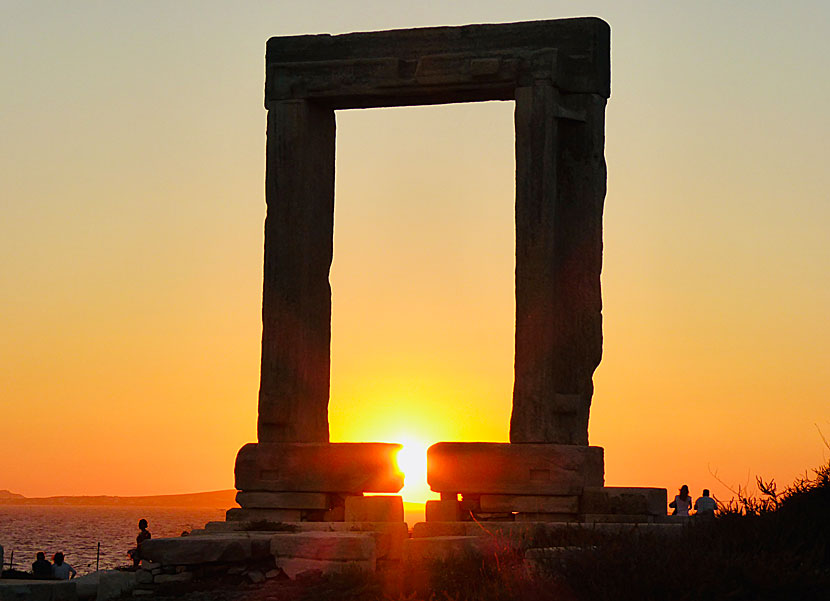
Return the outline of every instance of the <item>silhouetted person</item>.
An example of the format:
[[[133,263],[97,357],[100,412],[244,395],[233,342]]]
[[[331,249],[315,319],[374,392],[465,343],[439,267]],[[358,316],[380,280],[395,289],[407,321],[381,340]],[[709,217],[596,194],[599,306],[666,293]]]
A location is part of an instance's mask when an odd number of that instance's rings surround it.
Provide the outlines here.
[[[138,566],[140,562],[140,547],[142,542],[151,539],[151,534],[148,529],[148,520],[141,518],[138,523],[138,527],[140,531],[136,538],[136,547],[128,552],[133,561],[134,566]]]
[[[64,555],[61,551],[54,555],[53,560],[52,572],[54,577],[59,579],[66,580],[73,578],[76,574],[76,570],[69,565],[68,563],[64,562]]]
[[[45,552],[38,552],[36,555],[36,560],[32,565],[32,572],[35,577],[39,579],[49,579],[53,578],[53,569],[52,565],[45,557]]]
[[[716,501],[710,497],[710,493],[709,489],[704,489],[701,497],[696,500],[694,504],[694,508],[697,515],[713,515],[717,507]]]
[[[684,484],[680,489],[678,495],[676,495],[674,500],[668,505],[674,509],[672,515],[677,515],[688,516],[692,505],[692,501],[689,492],[688,486]]]

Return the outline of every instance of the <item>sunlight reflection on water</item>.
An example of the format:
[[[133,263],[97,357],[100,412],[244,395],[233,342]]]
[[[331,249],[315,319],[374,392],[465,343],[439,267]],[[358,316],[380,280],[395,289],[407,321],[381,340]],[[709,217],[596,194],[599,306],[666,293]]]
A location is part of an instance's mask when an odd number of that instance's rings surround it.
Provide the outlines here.
[[[49,560],[58,551],[64,552],[67,562],[81,574],[95,571],[97,544],[101,542],[100,569],[130,564],[126,551],[135,546],[138,519],[145,518],[149,523],[149,529],[154,537],[180,536],[181,532],[203,527],[206,522],[224,519],[225,509],[145,507],[72,506],[0,506],[0,545],[4,546],[6,569],[14,551],[14,567],[29,572],[37,551],[44,551]]]

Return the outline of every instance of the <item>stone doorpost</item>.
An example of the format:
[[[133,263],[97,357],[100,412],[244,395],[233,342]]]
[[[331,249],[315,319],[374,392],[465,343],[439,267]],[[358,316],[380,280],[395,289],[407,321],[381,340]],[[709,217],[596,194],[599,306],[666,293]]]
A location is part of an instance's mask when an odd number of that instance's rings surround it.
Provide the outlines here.
[[[331,296],[329,277],[333,248],[335,131],[334,110],[302,100],[269,103],[267,127],[265,253],[262,315],[263,322],[258,424],[259,442],[329,442],[328,411],[330,372]]]

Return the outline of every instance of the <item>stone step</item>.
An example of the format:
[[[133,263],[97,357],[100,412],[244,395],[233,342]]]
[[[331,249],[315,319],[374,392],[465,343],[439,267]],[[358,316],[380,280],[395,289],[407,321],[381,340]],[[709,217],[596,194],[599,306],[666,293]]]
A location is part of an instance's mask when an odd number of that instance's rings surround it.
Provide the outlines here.
[[[333,573],[340,573],[351,570],[374,572],[377,566],[376,541],[372,534],[356,532],[304,532],[274,534],[271,539],[270,549],[275,561],[275,565],[290,578],[294,578],[306,571],[319,571],[326,574]]]
[[[230,535],[224,534],[210,534],[171,538],[154,538],[144,541],[141,545],[141,555],[143,559],[169,566],[195,565],[220,562],[227,563],[266,558],[270,556],[270,540],[274,533],[236,532]]]
[[[484,540],[478,536],[460,535],[447,535],[424,538],[415,538],[407,539],[404,543],[404,562],[414,563],[426,561],[445,560],[472,555],[480,555]]]
[[[366,533],[374,537],[376,541],[376,552],[378,559],[389,560],[401,560],[403,542],[408,536],[408,530],[405,522],[298,522],[279,525],[289,532],[345,532]],[[232,536],[240,532],[265,536],[277,534],[277,531],[254,532],[250,529],[258,524],[247,522],[209,522],[201,533],[194,532],[190,535],[194,537],[209,536]]]
[[[631,487],[588,487],[583,492],[580,502],[580,512],[584,514],[644,514],[658,516],[667,514],[667,489],[659,488]]]

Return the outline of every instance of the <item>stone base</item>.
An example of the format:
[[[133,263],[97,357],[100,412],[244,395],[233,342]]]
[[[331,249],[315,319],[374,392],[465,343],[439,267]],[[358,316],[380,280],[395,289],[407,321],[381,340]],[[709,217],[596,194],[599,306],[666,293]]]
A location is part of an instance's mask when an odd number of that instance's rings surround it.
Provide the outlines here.
[[[667,512],[667,489],[657,488],[617,487],[600,487],[598,488],[586,488],[580,500],[580,509],[582,514],[640,514],[658,516],[665,516]]]
[[[345,503],[344,521],[349,522],[404,522],[404,514],[402,496],[346,496]]]
[[[280,530],[266,531],[251,531],[255,528],[262,527],[261,523],[240,521],[236,522],[216,521],[207,523],[204,529],[194,530],[190,533],[192,538],[223,536],[232,538],[238,534],[245,536],[269,537],[282,532],[342,532],[365,533],[370,535],[376,540],[376,553],[378,559],[387,560],[401,560],[403,541],[409,536],[406,522],[305,522],[274,524]]]
[[[610,523],[597,522],[591,523],[514,521],[515,522],[420,522],[415,524],[412,530],[412,538],[428,538],[446,536],[475,536],[487,538],[499,536],[520,547],[524,546],[535,537],[546,532],[555,532],[565,529],[579,529],[584,528],[599,532],[618,533],[617,532],[671,534],[682,532],[688,519],[683,522],[653,517],[660,523],[624,523],[620,522]],[[665,516],[671,518],[677,516]]]
[[[586,487],[602,487],[604,480],[603,448],[578,445],[487,443],[454,443],[442,442],[431,446],[427,452],[427,480],[431,489],[449,497],[460,492],[465,498],[469,495],[580,495]]]
[[[235,470],[236,488],[244,493],[257,492],[337,493],[360,494],[367,492],[394,493],[403,487],[403,474],[397,469],[396,454],[402,447],[398,444],[378,443],[250,443],[241,448],[237,456]]]

